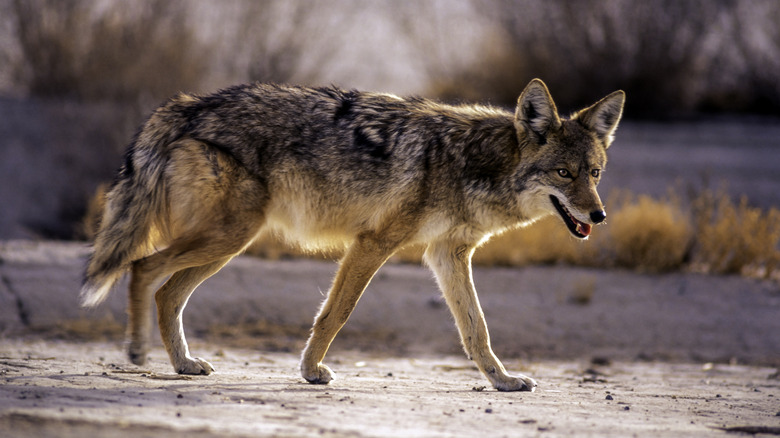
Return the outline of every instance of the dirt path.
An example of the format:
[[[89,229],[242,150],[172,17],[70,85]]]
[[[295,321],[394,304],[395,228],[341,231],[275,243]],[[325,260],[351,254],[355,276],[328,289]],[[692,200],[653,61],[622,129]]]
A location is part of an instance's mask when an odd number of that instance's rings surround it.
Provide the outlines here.
[[[684,274],[651,275],[615,270],[538,266],[522,268],[474,268],[474,276],[496,354],[501,358],[548,359],[565,360],[598,356],[621,362],[642,359],[700,363],[709,362],[780,366],[780,288],[777,283],[739,278]],[[186,333],[265,351],[300,351],[336,269],[336,263],[310,260],[264,260],[240,256],[197,289],[184,313]],[[126,315],[126,280],[96,309],[80,308],[78,296],[87,248],[83,244],[44,242],[0,241],[0,339],[53,333],[68,340],[118,340],[123,338]],[[334,342],[334,349],[379,352],[387,355],[417,357],[428,354],[458,355],[462,353],[454,323],[429,270],[420,266],[388,264],[377,273],[349,321]]]
[[[443,356],[420,358],[380,357],[348,352],[334,353],[329,361],[339,378],[327,387],[305,384],[297,374],[297,356],[284,353],[269,354],[194,342],[193,348],[211,358],[219,373],[208,377],[184,377],[172,374],[162,349],[153,350],[150,364],[142,369],[127,364],[120,347],[114,344],[0,340],[0,435],[5,437],[86,436],[120,437],[169,436],[206,437],[275,436],[476,436],[488,433],[493,436],[726,436],[731,434],[718,428],[743,427],[770,435],[780,433],[780,383],[775,369],[749,366],[623,362],[600,364],[573,361],[507,362],[509,369],[523,371],[537,378],[540,388],[534,393],[500,393],[484,386],[488,383],[464,358]]]
[[[719,428],[738,427],[770,436],[780,434],[780,381],[776,375],[780,350],[780,298],[776,284],[736,278],[673,274],[662,276],[571,268],[475,269],[474,273],[495,349],[510,370],[532,375],[540,384],[536,393],[497,393],[462,354],[450,314],[441,300],[429,271],[417,266],[388,265],[376,277],[326,359],[339,377],[328,387],[304,384],[297,371],[298,355],[316,309],[333,276],[334,264],[304,260],[271,262],[241,257],[200,288],[187,307],[185,323],[194,353],[210,359],[219,372],[209,377],[186,378],[173,374],[157,337],[149,366],[141,369],[128,365],[119,342],[102,342],[123,337],[126,297],[117,291],[97,310],[80,309],[77,295],[84,253],[83,245],[5,242],[0,250],[0,437],[109,437],[388,436],[670,436],[732,436]],[[43,341],[57,336],[69,341]]]

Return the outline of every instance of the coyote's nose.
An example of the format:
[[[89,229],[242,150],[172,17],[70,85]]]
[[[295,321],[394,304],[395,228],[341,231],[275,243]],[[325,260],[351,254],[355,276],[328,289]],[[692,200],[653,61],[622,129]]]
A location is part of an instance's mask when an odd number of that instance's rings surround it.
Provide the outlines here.
[[[606,212],[602,210],[598,210],[600,211],[594,211],[590,213],[590,218],[592,222],[597,224],[603,222],[606,218]]]

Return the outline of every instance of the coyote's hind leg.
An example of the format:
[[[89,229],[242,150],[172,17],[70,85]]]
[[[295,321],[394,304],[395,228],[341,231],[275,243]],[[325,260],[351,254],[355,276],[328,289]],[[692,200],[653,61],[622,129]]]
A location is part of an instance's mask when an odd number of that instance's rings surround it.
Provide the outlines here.
[[[171,362],[176,372],[180,374],[211,374],[215,368],[206,360],[191,356],[188,347],[185,337],[182,319],[182,314],[189,298],[196,287],[205,280],[218,271],[232,258],[230,256],[220,260],[201,266],[184,269],[175,273],[155,295],[158,311],[158,322],[161,336]]]

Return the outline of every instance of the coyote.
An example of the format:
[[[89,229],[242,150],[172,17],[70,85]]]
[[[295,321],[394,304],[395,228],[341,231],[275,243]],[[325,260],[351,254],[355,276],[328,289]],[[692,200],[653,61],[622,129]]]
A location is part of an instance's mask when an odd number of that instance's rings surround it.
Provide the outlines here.
[[[135,136],[108,196],[80,296],[85,307],[98,305],[125,271],[132,271],[129,292],[129,360],[138,365],[145,363],[151,326],[149,312],[154,295],[162,340],[176,372],[184,374],[209,374],[215,369],[206,360],[191,356],[184,335],[181,315],[193,290],[246,248],[262,230],[272,230],[304,248],[344,247],[346,251],[329,292],[316,317],[299,366],[304,380],[323,385],[333,380],[333,372],[322,362],[329,346],[350,315],[373,275],[398,248],[415,243],[427,244],[423,259],[433,272],[455,320],[465,352],[498,391],[533,391],[537,383],[530,377],[509,374],[491,349],[488,331],[472,279],[471,260],[475,248],[495,234],[511,228],[525,226],[546,215],[558,215],[573,236],[584,240],[607,217],[596,189],[624,105],[624,92],[617,91],[566,119],[560,116],[545,84],[536,78],[522,91],[514,114],[484,105],[451,106],[420,98],[402,98],[388,94],[264,84],[239,85],[208,95],[179,94],[157,109]]]

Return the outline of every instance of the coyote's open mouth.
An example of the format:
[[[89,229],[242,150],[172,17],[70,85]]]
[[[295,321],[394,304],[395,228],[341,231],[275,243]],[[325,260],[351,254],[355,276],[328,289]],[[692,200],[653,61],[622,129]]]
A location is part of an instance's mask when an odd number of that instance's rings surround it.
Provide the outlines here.
[[[581,239],[587,238],[591,231],[591,225],[577,220],[560,202],[554,195],[550,195],[551,202],[559,213],[567,227],[574,236]]]

